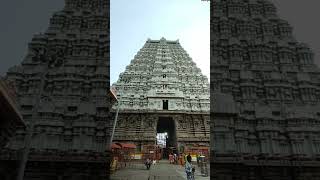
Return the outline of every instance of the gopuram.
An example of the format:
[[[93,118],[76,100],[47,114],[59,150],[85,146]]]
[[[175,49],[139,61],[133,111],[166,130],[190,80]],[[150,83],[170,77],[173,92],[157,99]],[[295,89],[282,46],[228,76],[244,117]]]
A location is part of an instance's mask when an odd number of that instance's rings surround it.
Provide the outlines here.
[[[0,180],[15,179],[21,171],[21,167],[25,166],[23,180],[46,180],[50,179],[69,180],[82,180],[86,179],[97,180],[107,179],[109,166],[111,133],[113,119],[109,112],[115,99],[110,92],[109,71],[109,0],[65,0],[65,6],[63,10],[54,14],[50,21],[49,27],[45,33],[35,35],[29,45],[27,54],[20,65],[10,68],[7,74],[7,79],[14,82],[19,109],[27,126],[16,129],[16,135],[8,144],[7,148],[1,148],[0,157]]]
[[[285,180],[298,179],[320,179],[320,74],[319,68],[314,64],[313,53],[307,45],[299,42],[292,35],[293,28],[286,21],[279,18],[276,12],[276,7],[268,0],[212,0],[211,5],[211,98],[211,120],[213,124],[211,128],[212,149],[211,156],[211,178],[216,180],[229,179],[281,179]]]
[[[148,145],[156,145],[157,141],[156,137],[158,133],[168,132],[168,136],[166,148],[172,148],[173,152],[180,153],[187,149],[194,147],[209,147],[210,132],[209,121],[210,104],[209,99],[209,85],[207,77],[202,74],[200,70],[182,47],[178,40],[172,41],[162,38],[159,40],[154,40],[148,39],[144,45],[135,56],[124,72],[120,74],[118,81],[112,85],[117,90],[117,96],[119,104],[119,113],[114,136],[113,142],[124,143],[132,143],[136,145],[138,151],[143,151],[143,148]],[[114,110],[118,109],[115,105]]]

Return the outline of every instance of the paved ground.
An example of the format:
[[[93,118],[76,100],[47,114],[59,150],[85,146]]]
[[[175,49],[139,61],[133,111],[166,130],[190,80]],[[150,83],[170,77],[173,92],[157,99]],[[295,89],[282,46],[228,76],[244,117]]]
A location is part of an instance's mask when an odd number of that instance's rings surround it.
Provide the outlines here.
[[[186,179],[186,175],[183,167],[179,165],[175,165],[169,164],[169,161],[165,160],[158,162],[155,166],[151,166],[151,170],[146,170],[146,167],[141,163],[137,163],[130,165],[130,166],[117,171],[111,176],[111,180],[184,180]],[[195,178],[195,180],[209,180],[210,177],[203,177],[200,172],[199,168],[196,167]],[[210,169],[210,167],[207,168]]]

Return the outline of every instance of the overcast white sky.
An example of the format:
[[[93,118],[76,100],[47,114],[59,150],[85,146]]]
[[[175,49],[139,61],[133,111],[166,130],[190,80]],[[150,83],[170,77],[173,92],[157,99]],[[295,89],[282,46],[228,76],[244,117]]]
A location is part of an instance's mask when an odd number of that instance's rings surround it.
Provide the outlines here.
[[[179,39],[180,43],[200,69],[201,69],[203,74],[209,78],[210,72],[210,6],[209,2],[197,0],[141,0],[137,1],[127,0],[111,0],[111,37],[110,41],[111,59],[111,66],[110,80],[111,84],[117,81],[120,73],[124,71],[126,66],[129,65],[134,56],[142,47],[148,38],[155,39],[160,39],[162,36],[168,40],[175,40]]]

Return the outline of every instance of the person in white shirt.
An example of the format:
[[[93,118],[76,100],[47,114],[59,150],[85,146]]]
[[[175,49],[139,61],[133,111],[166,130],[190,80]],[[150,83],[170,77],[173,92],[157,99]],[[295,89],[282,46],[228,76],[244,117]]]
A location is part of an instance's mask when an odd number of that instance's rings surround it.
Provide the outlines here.
[[[147,168],[147,170],[149,170],[151,165],[151,161],[148,157],[145,162],[145,164]]]
[[[191,156],[187,156],[187,160],[185,165],[185,169],[187,176],[187,180],[194,180],[194,172],[195,170],[191,163]]]

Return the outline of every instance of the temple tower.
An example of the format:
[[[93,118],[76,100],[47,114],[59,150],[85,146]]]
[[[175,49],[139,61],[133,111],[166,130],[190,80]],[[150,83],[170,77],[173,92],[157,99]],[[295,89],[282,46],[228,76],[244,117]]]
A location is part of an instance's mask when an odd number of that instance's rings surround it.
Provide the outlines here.
[[[169,146],[173,147],[178,152],[188,147],[201,146],[209,146],[209,135],[210,131],[209,126],[209,86],[207,77],[204,76],[180,44],[178,40],[172,41],[162,38],[159,40],[154,40],[148,39],[144,45],[126,68],[124,72],[120,74],[119,80],[113,85],[117,92],[119,104],[119,116],[114,137],[114,142],[127,142],[134,143],[137,147],[138,151],[143,149],[144,145],[156,144],[156,137],[157,133],[168,132],[168,140]]]
[[[211,105],[212,126],[211,130],[212,148],[212,156],[211,177],[215,179],[289,179],[296,178],[308,179],[310,171],[319,178],[319,168],[320,163],[316,161],[320,154],[320,72],[313,59],[313,53],[306,44],[298,42],[292,35],[293,28],[284,20],[280,19],[276,13],[276,7],[267,0],[212,0],[211,5]]]
[[[17,172],[17,164],[21,164],[21,160],[25,154],[25,149],[30,149],[27,154],[27,163],[25,167],[24,179],[58,179],[62,180],[77,179],[107,179],[109,166],[107,162],[109,157],[108,149],[110,141],[113,118],[110,117],[111,104],[114,100],[109,92],[109,0],[65,0],[65,6],[63,10],[54,14],[50,21],[49,27],[45,33],[35,35],[29,45],[28,53],[20,65],[10,68],[7,74],[7,79],[15,82],[19,108],[28,128],[18,128],[15,137],[1,153],[1,170],[0,174],[9,179],[15,179]]]

